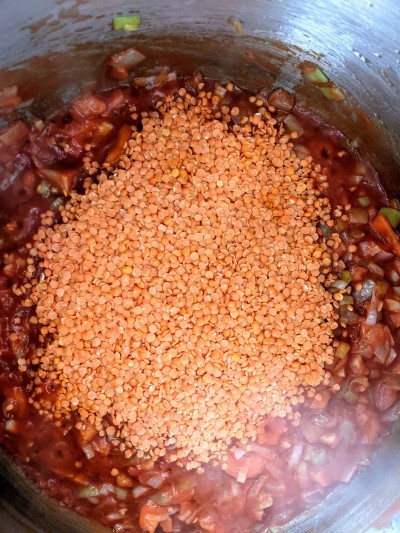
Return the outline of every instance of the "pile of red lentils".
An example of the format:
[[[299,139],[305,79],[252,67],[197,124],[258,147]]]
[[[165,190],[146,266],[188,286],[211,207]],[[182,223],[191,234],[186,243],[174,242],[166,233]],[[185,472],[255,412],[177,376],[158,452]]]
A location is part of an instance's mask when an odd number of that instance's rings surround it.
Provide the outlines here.
[[[233,441],[245,445],[257,435],[257,422],[267,414],[284,418],[320,382],[329,383],[324,365],[333,361],[334,299],[323,285],[331,278],[337,242],[324,239],[317,228],[320,223],[331,225],[329,200],[324,196],[327,181],[310,157],[300,158],[293,149],[291,136],[284,132],[261,103],[251,96],[255,112],[245,117],[239,108],[218,105],[219,97],[204,90],[195,98],[182,88],[175,95],[161,100],[153,112],[141,113],[141,132],[132,125],[132,136],[117,166],[99,169],[93,179],[86,181],[86,193],[75,192],[61,209],[62,222],[55,225],[48,215],[31,245],[28,270],[34,287],[26,305],[35,304],[42,342],[32,362],[38,366],[35,379],[36,387],[50,379],[58,391],[51,406],[35,402],[39,408],[57,418],[79,416],[78,426],[91,423],[102,434],[114,439],[129,458],[133,453],[183,461],[189,469],[222,454]],[[44,273],[39,281],[34,281],[37,257]]]

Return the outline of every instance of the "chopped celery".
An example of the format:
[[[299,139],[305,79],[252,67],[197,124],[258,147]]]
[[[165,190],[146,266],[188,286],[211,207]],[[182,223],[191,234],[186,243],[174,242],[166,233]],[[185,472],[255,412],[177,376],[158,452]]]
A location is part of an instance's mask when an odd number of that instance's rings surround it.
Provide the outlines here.
[[[350,350],[350,344],[349,344],[345,342],[341,341],[337,347],[335,355],[341,359],[342,359],[347,355]]]
[[[141,15],[132,15],[130,16],[115,16],[113,20],[113,28],[117,31],[121,30],[126,31],[135,31],[139,28],[141,21]]]
[[[334,86],[330,87],[319,87],[319,88],[321,92],[327,99],[336,101],[340,101],[345,99],[345,95],[344,94],[341,90]]]
[[[370,205],[370,201],[369,197],[365,196],[364,197],[360,197],[358,200],[359,205],[362,207],[368,207]]]
[[[313,83],[328,83],[329,79],[321,69],[317,67],[316,66],[313,70],[309,70],[307,69],[304,73],[303,71],[304,78]]]
[[[98,488],[95,486],[88,486],[80,489],[77,494],[79,498],[88,498],[95,497],[99,496],[100,492]]]
[[[351,282],[351,275],[349,271],[347,270],[343,270],[341,273],[341,279],[347,283],[347,284]]]
[[[379,210],[379,214],[383,215],[389,222],[393,228],[397,227],[400,221],[400,211],[396,209],[385,207],[384,207]]]

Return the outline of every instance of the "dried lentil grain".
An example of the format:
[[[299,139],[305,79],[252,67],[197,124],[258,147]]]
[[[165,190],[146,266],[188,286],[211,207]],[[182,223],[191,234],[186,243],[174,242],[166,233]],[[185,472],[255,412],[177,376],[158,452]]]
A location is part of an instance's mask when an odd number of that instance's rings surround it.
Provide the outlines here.
[[[230,125],[231,118],[241,115],[239,107],[216,109],[211,94],[192,98],[181,89],[177,98],[163,101],[154,113],[142,113],[142,133],[134,133],[118,168],[102,170],[96,182],[86,181],[86,195],[73,192],[68,203],[60,210],[62,222],[54,226],[51,212],[45,216],[29,253],[40,258],[45,278],[34,284],[28,305],[35,304],[44,346],[37,350],[34,359],[40,365],[33,382],[39,392],[41,382],[51,377],[58,389],[50,415],[67,416],[76,411],[100,431],[114,437],[113,444],[135,449],[139,458],[150,452],[153,458],[186,459],[188,469],[224,453],[235,436],[242,446],[257,437],[257,423],[263,415],[286,416],[294,405],[305,402],[305,392],[328,379],[323,364],[332,360],[332,330],[336,327],[334,297],[322,286],[335,264],[334,250],[338,237],[326,242],[316,228],[320,222],[331,225],[329,202],[321,199],[327,181],[309,157],[302,160],[295,154],[288,135],[282,135],[276,122],[263,107],[240,124]],[[38,408],[49,412],[49,406],[35,402]]]

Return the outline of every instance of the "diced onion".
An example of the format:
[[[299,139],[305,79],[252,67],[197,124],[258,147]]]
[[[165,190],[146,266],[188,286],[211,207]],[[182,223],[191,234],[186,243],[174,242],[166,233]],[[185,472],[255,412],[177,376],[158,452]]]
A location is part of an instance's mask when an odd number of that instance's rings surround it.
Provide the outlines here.
[[[377,316],[378,314],[377,309],[371,309],[368,313],[367,317],[366,318],[366,324],[371,326],[376,324],[377,322]]]
[[[291,132],[297,132],[298,137],[302,136],[304,134],[304,130],[297,119],[291,114],[289,114],[283,121],[290,133]]]
[[[369,220],[368,212],[366,209],[360,208],[351,208],[349,211],[349,220],[350,224],[368,224]]]
[[[385,306],[389,311],[394,312],[400,312],[400,301],[395,300],[391,299],[386,299],[384,303]]]
[[[296,468],[302,456],[304,448],[304,443],[298,443],[293,446],[293,447],[291,455],[289,460],[288,467],[289,469],[293,469]]]
[[[149,492],[150,489],[141,485],[138,485],[132,489],[132,493],[135,498],[138,498]]]
[[[236,460],[240,460],[246,453],[247,452],[240,448],[237,448],[233,453],[234,456]]]
[[[118,512],[112,512],[114,513],[110,513],[105,517],[107,521],[111,522],[119,520],[121,520],[122,517],[120,513]]]
[[[111,493],[115,492],[115,486],[111,484],[107,483],[104,483],[100,488],[99,494],[105,496]]]
[[[227,89],[221,85],[217,83],[214,90],[215,95],[217,96],[222,100],[224,97],[227,91]]]
[[[118,69],[125,69],[129,70],[140,63],[146,59],[146,56],[140,52],[135,48],[129,48],[127,49],[112,55],[108,61],[108,64],[112,67]]]
[[[5,423],[5,430],[12,433],[17,433],[17,424],[16,420],[12,419],[13,420],[7,420]]]
[[[116,487],[115,490],[116,497],[120,500],[125,500],[128,494],[127,490],[119,487]]]
[[[377,264],[373,262],[369,262],[367,266],[368,270],[374,274],[378,276],[383,278],[384,276],[384,270]]]
[[[77,494],[79,498],[91,498],[96,497],[100,495],[100,492],[98,488],[94,486],[87,486],[89,487],[84,487],[79,490]]]
[[[82,449],[86,456],[89,460],[93,458],[95,455],[95,453],[91,445],[89,444],[84,444],[82,447]]]
[[[164,481],[164,480],[161,476],[157,475],[154,475],[148,479],[146,483],[153,488],[156,489],[160,487]]]
[[[238,471],[237,478],[237,482],[240,483],[245,483],[247,478],[248,472],[248,468],[240,468]]]

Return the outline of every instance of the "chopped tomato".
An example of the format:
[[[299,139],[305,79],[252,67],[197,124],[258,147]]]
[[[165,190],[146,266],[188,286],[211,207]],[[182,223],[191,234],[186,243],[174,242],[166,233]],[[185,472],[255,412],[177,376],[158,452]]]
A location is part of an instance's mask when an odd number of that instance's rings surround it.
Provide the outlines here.
[[[149,533],[154,533],[160,523],[165,521],[169,519],[169,513],[167,509],[151,501],[147,501],[141,508],[140,513],[139,524],[141,528],[145,531]]]

